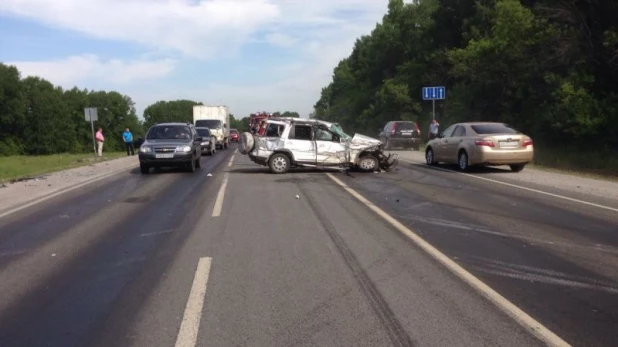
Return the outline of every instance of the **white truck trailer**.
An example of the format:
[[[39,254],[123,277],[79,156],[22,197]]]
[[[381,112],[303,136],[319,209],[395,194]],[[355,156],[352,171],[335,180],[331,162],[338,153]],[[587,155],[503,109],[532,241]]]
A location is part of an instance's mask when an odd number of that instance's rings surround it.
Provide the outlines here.
[[[230,117],[228,107],[223,105],[218,106],[204,105],[197,105],[193,107],[193,121],[195,127],[204,127],[209,128],[211,133],[216,139],[216,148],[227,149],[229,144],[230,128]]]

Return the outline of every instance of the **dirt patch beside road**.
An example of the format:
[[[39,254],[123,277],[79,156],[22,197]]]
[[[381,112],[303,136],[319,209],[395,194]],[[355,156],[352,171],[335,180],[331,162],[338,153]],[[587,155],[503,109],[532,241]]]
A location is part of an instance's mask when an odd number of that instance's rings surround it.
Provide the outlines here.
[[[137,156],[132,156],[106,161],[57,172],[11,183],[6,183],[0,184],[0,217],[4,213],[17,207],[52,194],[60,192],[75,186],[81,184],[115,173],[137,167],[139,164]]]

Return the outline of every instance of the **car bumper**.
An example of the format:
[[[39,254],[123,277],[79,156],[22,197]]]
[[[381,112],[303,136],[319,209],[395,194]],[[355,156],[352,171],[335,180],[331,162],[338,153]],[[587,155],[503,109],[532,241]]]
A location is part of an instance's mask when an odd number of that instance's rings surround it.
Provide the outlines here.
[[[144,165],[155,166],[176,166],[185,164],[190,162],[193,157],[192,153],[174,153],[172,158],[156,158],[155,153],[140,153],[139,158],[140,164]]]
[[[212,149],[212,144],[208,143],[210,144],[205,145],[201,145],[201,152],[203,153],[207,153],[211,151]]]
[[[532,162],[534,157],[534,153],[532,149],[527,149],[525,150],[499,151],[497,150],[486,150],[478,152],[476,156],[470,158],[470,165],[497,165],[526,164]]]
[[[420,138],[389,138],[390,142],[394,145],[396,146],[401,145],[413,145],[420,144]]]

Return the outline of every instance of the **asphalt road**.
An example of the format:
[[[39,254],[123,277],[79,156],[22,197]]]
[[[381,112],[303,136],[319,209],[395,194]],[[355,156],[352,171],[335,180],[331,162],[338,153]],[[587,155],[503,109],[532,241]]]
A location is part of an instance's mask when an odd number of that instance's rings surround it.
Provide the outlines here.
[[[355,198],[321,170],[300,170],[283,175],[274,175],[230,150],[202,159],[202,168],[195,173],[169,171],[140,176],[138,169],[97,182],[0,219],[0,346],[293,346],[300,345],[333,346],[534,346],[542,343],[517,322],[426,253],[394,227]],[[336,172],[332,175],[390,214],[524,311],[572,345],[609,346],[618,344],[618,218],[615,212],[422,166],[403,165],[394,173],[369,174]]]

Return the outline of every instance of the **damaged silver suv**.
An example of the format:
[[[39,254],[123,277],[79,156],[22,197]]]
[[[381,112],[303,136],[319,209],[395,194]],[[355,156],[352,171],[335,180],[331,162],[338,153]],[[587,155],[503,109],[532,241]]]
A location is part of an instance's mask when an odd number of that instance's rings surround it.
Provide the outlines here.
[[[398,163],[396,155],[385,155],[382,150],[383,143],[378,140],[359,134],[352,137],[345,133],[338,124],[323,121],[294,118],[270,118],[267,122],[267,127],[264,136],[259,136],[246,132],[241,135],[239,141],[239,152],[250,157],[253,162],[261,165],[268,166],[273,173],[286,173],[291,167],[327,167],[359,169],[366,172],[382,170],[388,171],[393,169]]]

